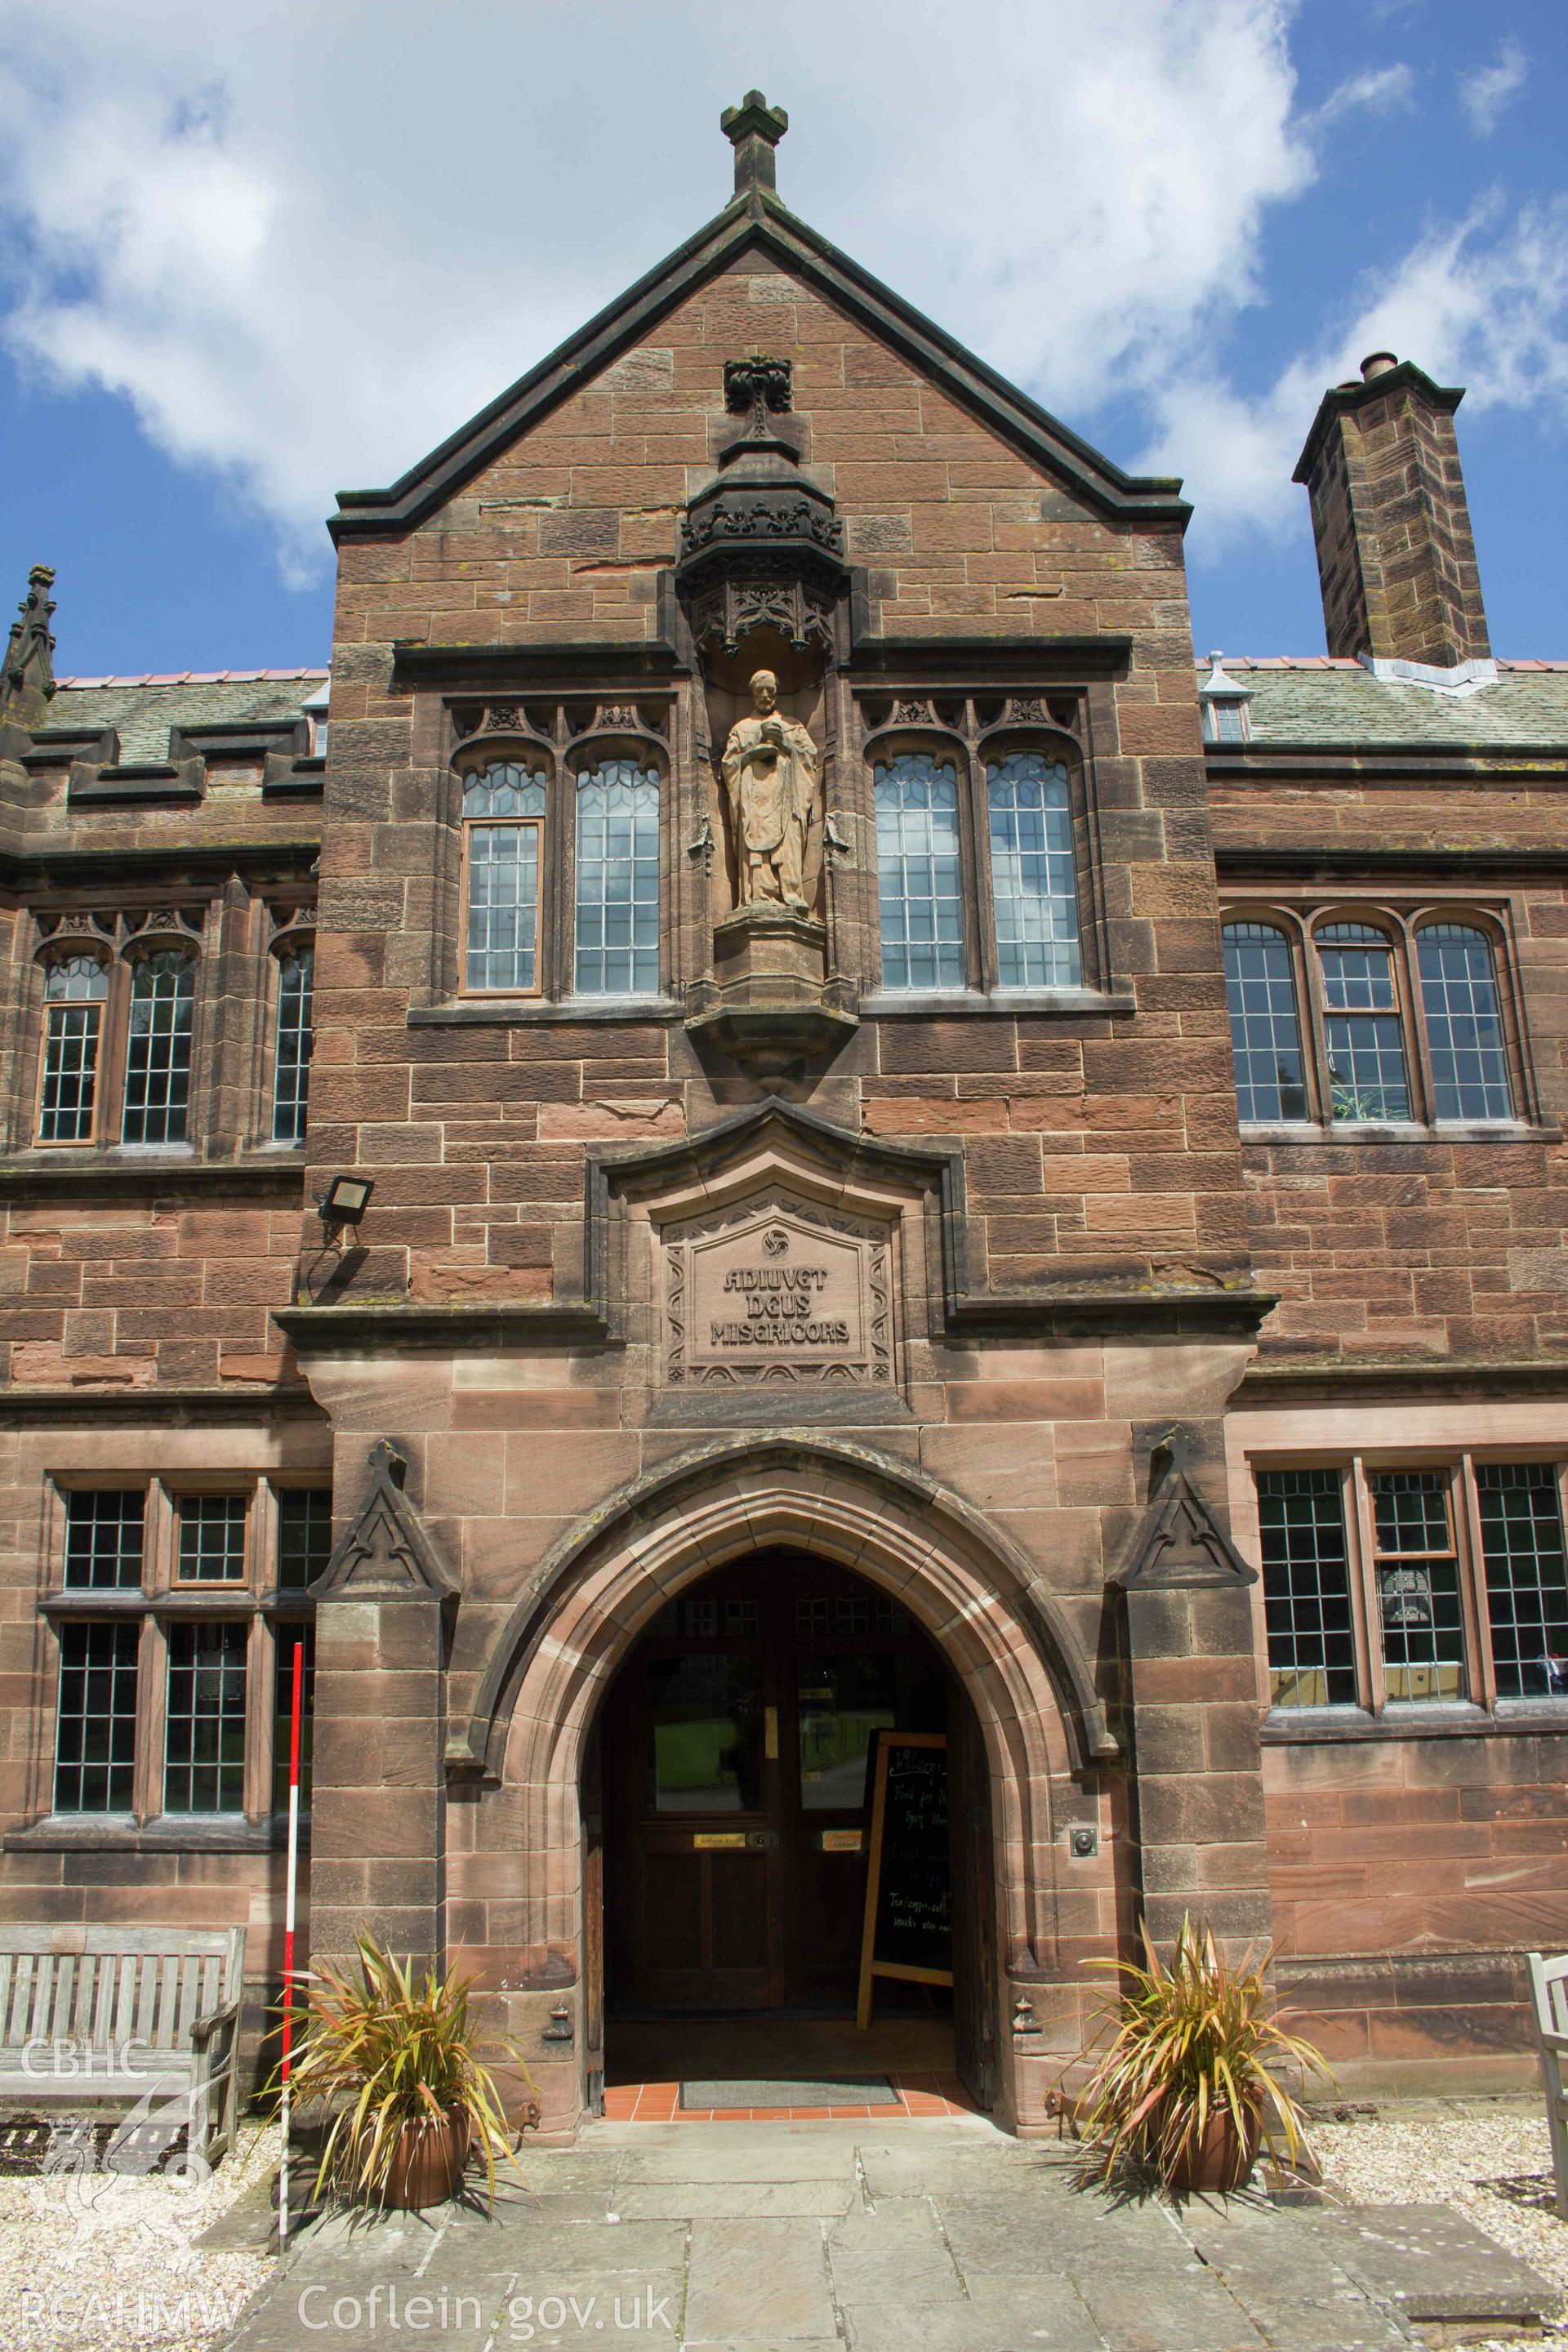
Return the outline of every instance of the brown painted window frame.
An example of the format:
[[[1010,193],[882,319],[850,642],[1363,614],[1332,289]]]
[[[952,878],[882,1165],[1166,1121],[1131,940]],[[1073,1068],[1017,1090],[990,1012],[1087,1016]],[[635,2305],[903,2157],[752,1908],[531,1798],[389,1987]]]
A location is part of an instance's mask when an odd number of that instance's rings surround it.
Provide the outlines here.
[[[1280,1728],[1321,1718],[1363,1717],[1399,1733],[1418,1731],[1424,1722],[1491,1719],[1510,1722],[1523,1715],[1545,1714],[1568,1722],[1568,1696],[1547,1695],[1499,1700],[1477,1472],[1479,1467],[1514,1465],[1551,1468],[1555,1482],[1561,1523],[1568,1538],[1568,1459],[1561,1447],[1488,1445],[1470,1448],[1371,1448],[1347,1455],[1321,1450],[1248,1451],[1247,1466],[1256,1501],[1258,1477],[1268,1471],[1321,1470],[1340,1479],[1347,1564],[1356,1694],[1354,1701],[1320,1707],[1268,1705],[1268,1720]],[[1466,1696],[1459,1699],[1389,1701],[1376,1572],[1381,1559],[1394,1558],[1378,1551],[1372,1478],[1389,1471],[1434,1471],[1446,1478],[1451,1534],[1457,1563],[1463,1636]],[[1262,1574],[1254,1591],[1256,1636],[1266,1692],[1270,1673]]]
[[[278,1584],[279,1496],[289,1489],[321,1489],[329,1484],[322,1473],[261,1474],[249,1470],[227,1475],[57,1473],[49,1480],[44,1541],[45,1614],[53,1626],[45,1812],[52,1809],[63,1646],[60,1622],[136,1622],[140,1628],[132,1812],[138,1828],[195,1820],[263,1827],[272,1821],[276,1678],[279,1628],[313,1624],[317,1607],[304,1591]],[[243,1622],[247,1628],[246,1748],[243,1811],[188,1816],[164,1811],[170,1627],[194,1622]],[[119,1601],[108,1603],[96,1588],[65,1587],[66,1494],[105,1487],[141,1488],[145,1496],[142,1587],[103,1589]],[[247,1497],[244,1581],[183,1581],[179,1575],[179,1506],[184,1497],[222,1494]],[[72,1822],[122,1822],[123,1813],[71,1813]]]
[[[73,934],[67,941],[50,940],[36,956],[40,1003],[35,1082],[28,1140],[35,1148],[50,1150],[90,1150],[100,1143],[104,1123],[107,1074],[115,1035],[119,960],[110,942],[87,939]],[[100,1007],[94,1058],[94,1085],[91,1125],[88,1136],[70,1139],[45,1139],[42,1133],[44,1103],[56,1007],[47,997],[47,974],[51,965],[89,956],[100,966],[104,980],[103,994],[95,1001]],[[68,1009],[71,1000],[60,1000],[60,1009]]]
[[[935,997],[990,1002],[1000,1011],[1067,998],[1072,1003],[1111,989],[1088,698],[1077,690],[899,688],[893,717],[876,724],[865,707],[889,698],[888,688],[860,691],[861,754],[871,830],[868,877],[876,950],[875,993],[914,1003]],[[961,988],[889,989],[882,979],[875,820],[875,768],[912,752],[957,768],[964,980]],[[1068,770],[1080,977],[1078,982],[1017,986],[1000,982],[986,774],[988,761],[1030,751]],[[1079,713],[1079,732],[1047,720],[1005,716],[983,720],[978,707],[1024,698],[1043,703],[1073,703]],[[931,720],[905,719],[897,716],[897,704],[913,698],[932,706]],[[941,712],[961,708],[960,723],[943,723]]]
[[[1422,1130],[1438,1136],[1491,1131],[1504,1138],[1539,1121],[1539,1105],[1530,1062],[1510,905],[1455,898],[1324,896],[1299,899],[1247,894],[1226,898],[1220,908],[1221,928],[1246,921],[1268,926],[1284,936],[1289,947],[1310,1116],[1308,1120],[1243,1122],[1243,1135],[1288,1129],[1296,1136],[1310,1128],[1336,1138],[1359,1132]],[[1319,937],[1324,928],[1342,921],[1358,923],[1382,931],[1389,942],[1396,1004],[1384,1017],[1399,1020],[1410,1097],[1408,1118],[1362,1121],[1333,1118],[1328,1061],[1325,1002]],[[1502,1025],[1505,1060],[1513,1110],[1507,1119],[1438,1119],[1426,1003],[1417,963],[1420,936],[1427,928],[1449,924],[1474,929],[1489,942]]]

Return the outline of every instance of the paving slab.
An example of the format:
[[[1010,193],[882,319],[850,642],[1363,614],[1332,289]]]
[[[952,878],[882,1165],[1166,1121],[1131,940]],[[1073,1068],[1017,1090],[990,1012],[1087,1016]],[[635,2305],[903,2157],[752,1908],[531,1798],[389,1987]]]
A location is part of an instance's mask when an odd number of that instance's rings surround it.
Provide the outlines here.
[[[827,2231],[827,2252],[835,2296],[840,2305],[918,2301],[924,2307],[933,2301],[954,2302],[964,2297],[962,2282],[932,2199],[902,2199],[854,2206]]]
[[[616,2178],[620,2183],[705,2183],[746,2180],[772,2183],[835,2179],[854,2176],[857,2145],[852,2127],[814,2139],[823,2126],[745,2126],[738,2125],[644,2126],[650,2144],[623,2152]]]
[[[1319,2246],[1376,2297],[1388,2303],[1424,2332],[1433,2332],[1493,2321],[1500,2335],[1511,2327],[1535,2328],[1558,2305],[1559,2292],[1460,2214],[1443,2205],[1408,2205],[1317,2209],[1300,2217],[1302,2226]]]
[[[1195,2263],[1187,2270],[1157,2273],[1086,2271],[1076,2274],[1075,2284],[1096,2324],[1117,2352],[1262,2352],[1267,2339],[1222,2282]]]
[[[695,2345],[745,2338],[830,2338],[837,2332],[821,2223],[804,2220],[701,2220],[692,2225],[686,2318],[687,2341]]]
[[[850,2352],[1105,2352],[1105,2339],[1069,2282],[1057,2282],[1032,2289],[1017,2284],[987,2284],[960,2304],[930,2306],[912,2302],[845,2306],[846,2335]]]
[[[858,2184],[850,2174],[835,2179],[770,2181],[742,2180],[698,2183],[633,2181],[617,2187],[616,2210],[623,2220],[695,2216],[698,2211],[709,2218],[837,2218],[859,2199]]]
[[[472,2197],[423,2216],[326,2217],[305,2230],[230,2340],[234,2352],[292,2352],[320,2340],[339,2352],[376,2352],[426,2333],[455,2352],[502,2352],[525,2344],[547,2352],[1375,2352],[1530,2330],[1556,2305],[1552,2290],[1462,2216],[1443,2206],[1275,2208],[1260,2198],[1120,2200],[1075,2189],[1065,2150],[1022,2146],[982,2125],[891,2137],[873,2123],[616,2127],[596,2134],[585,2158],[550,2151],[528,2189],[504,2181],[493,2215]]]

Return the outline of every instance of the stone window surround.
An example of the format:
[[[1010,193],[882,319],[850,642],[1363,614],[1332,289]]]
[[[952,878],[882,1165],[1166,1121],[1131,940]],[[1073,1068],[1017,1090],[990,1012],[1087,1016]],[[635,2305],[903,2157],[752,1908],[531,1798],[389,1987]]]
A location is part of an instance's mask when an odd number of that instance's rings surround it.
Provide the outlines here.
[[[408,1026],[680,1020],[693,908],[703,936],[710,918],[702,860],[713,855],[707,793],[693,786],[709,764],[702,719],[688,688],[638,683],[619,686],[515,685],[444,695],[415,730],[445,768],[432,851],[438,883],[426,995],[408,1007]],[[1084,979],[1079,987],[1005,989],[995,986],[992,937],[988,892],[970,947],[972,984],[959,991],[881,992],[873,970],[863,974],[862,1011],[881,1017],[1060,1012],[1068,1014],[1131,1014],[1136,995],[1111,970],[1092,741],[1091,693],[1085,685],[942,686],[923,679],[913,685],[847,684],[845,723],[860,731],[868,821],[855,829],[869,841],[870,758],[890,737],[928,749],[958,744],[966,795],[984,792],[983,746],[1040,750],[1068,766]],[[658,995],[575,995],[568,986],[574,829],[564,803],[569,779],[586,755],[652,757],[661,774],[661,893],[665,945]],[[542,990],[532,994],[466,994],[461,982],[466,898],[462,777],[495,759],[542,764],[548,778],[544,863],[563,919],[547,914],[541,934]],[[963,715],[963,729],[871,727],[870,714],[915,699]],[[850,886],[868,894],[872,937],[875,931],[875,853],[827,858],[827,889],[842,891],[852,866],[862,866]],[[973,894],[988,861],[973,845],[985,832],[984,815],[966,809],[961,823],[966,890]]]
[[[855,689],[868,808],[873,808],[871,778],[876,764],[903,753],[925,754],[957,768],[966,983],[963,989],[882,990],[879,972],[868,973],[861,1010],[870,1013],[1051,1011],[1100,1013],[1135,1009],[1131,992],[1118,987],[1110,969],[1103,899],[1103,866],[1092,759],[1088,741],[1088,696],[1079,691],[1003,688],[985,690],[877,687]],[[1082,976],[1079,985],[1019,988],[999,986],[984,772],[988,759],[1030,750],[1066,766],[1068,776]],[[876,887],[874,845],[869,851],[873,903]]]
[[[1331,1417],[1342,1426],[1352,1418],[1364,1426],[1368,1443],[1290,1444],[1282,1427],[1277,1444],[1262,1436],[1262,1416],[1233,1416],[1228,1439],[1233,1528],[1242,1553],[1261,1568],[1257,1478],[1263,1472],[1327,1468],[1341,1476],[1354,1648],[1356,1703],[1310,1706],[1264,1705],[1263,1738],[1268,1744],[1552,1732],[1568,1735],[1568,1700],[1543,1696],[1499,1699],[1493,1665],[1475,1468],[1489,1464],[1547,1464],[1556,1474],[1564,1527],[1568,1528],[1568,1443],[1509,1442],[1488,1434],[1484,1442],[1393,1443],[1375,1412],[1348,1416],[1341,1411]],[[1390,1710],[1384,1694],[1369,1473],[1420,1469],[1440,1471],[1449,1478],[1464,1623],[1468,1696],[1460,1702],[1400,1702]],[[1268,1665],[1265,1587],[1261,1573],[1253,1592],[1260,1687],[1267,1694]],[[1451,1430],[1458,1419],[1474,1423],[1475,1410],[1461,1407],[1441,1415]],[[1303,1412],[1299,1419],[1309,1425],[1330,1417]],[[1408,1427],[1410,1409],[1401,1408],[1397,1419]]]
[[[1358,896],[1353,885],[1334,893],[1249,895],[1225,898],[1220,910],[1221,927],[1248,921],[1282,932],[1290,950],[1296,1013],[1306,1081],[1314,1115],[1305,1120],[1240,1122],[1242,1141],[1308,1142],[1506,1141],[1536,1137],[1559,1138],[1561,1129],[1542,1116],[1529,1052],[1523,1000],[1518,976],[1513,900],[1398,896],[1371,888]],[[1321,927],[1338,922],[1362,922],[1386,932],[1393,952],[1398,1013],[1414,1116],[1405,1120],[1355,1121],[1326,1118],[1328,1063],[1321,964],[1311,944]],[[1424,928],[1443,923],[1467,924],[1484,933],[1491,947],[1514,1113],[1510,1118],[1481,1121],[1437,1119],[1426,1116],[1435,1090],[1416,952],[1418,934]]]
[[[238,1079],[246,1103],[245,1132],[236,1139],[241,1152],[300,1158],[303,1146],[272,1140],[280,956],[290,947],[314,945],[315,909],[308,895],[237,886],[248,919],[265,931],[253,1001],[243,1037],[228,1034],[218,1001],[226,897],[209,889],[197,900],[184,895],[153,908],[121,905],[96,892],[87,907],[37,908],[30,918],[37,940],[30,959],[17,961],[19,1004],[13,998],[20,1050],[16,1057],[9,1110],[12,1148],[29,1165],[84,1167],[98,1158],[127,1167],[196,1160],[210,1139],[225,1082]],[[179,1143],[126,1144],[121,1141],[132,963],[138,956],[175,947],[192,959],[195,982],[186,1133]],[[47,1029],[44,968],[57,957],[92,954],[103,961],[109,982],[99,1034],[93,1132],[80,1142],[39,1140]]]
[[[451,916],[432,945],[437,1004],[416,1008],[426,1018],[503,1021],[629,1017],[679,1011],[669,992],[670,878],[675,866],[677,814],[669,734],[671,697],[638,693],[608,704],[604,698],[584,704],[554,695],[518,697],[502,708],[484,708],[475,732],[464,733],[461,709],[450,712],[456,747],[452,752],[440,830],[456,851],[450,901]],[[620,757],[658,772],[660,791],[661,988],[657,994],[577,994],[574,988],[576,841],[575,784],[580,772]],[[540,908],[534,989],[516,992],[468,991],[465,976],[469,821],[462,807],[464,781],[497,762],[508,761],[544,774],[546,807],[541,828]],[[589,725],[573,728],[585,709],[593,713]],[[663,724],[650,723],[656,710]]]
[[[259,1474],[252,1467],[226,1475],[208,1470],[132,1475],[113,1481],[107,1472],[58,1473],[46,1483],[40,1613],[54,1638],[43,1716],[50,1727],[48,1754],[39,1759],[43,1816],[5,1843],[49,1845],[268,1846],[276,1842],[273,1790],[274,1683],[279,1628],[313,1623],[316,1605],[304,1591],[277,1585],[280,1492],[323,1486],[323,1473]],[[52,1813],[53,1727],[58,1715],[58,1629],[66,1622],[129,1621],[140,1624],[133,1801],[131,1813]],[[169,1814],[163,1809],[164,1726],[168,1675],[168,1630],[173,1623],[213,1620],[242,1622],[247,1628],[247,1729],[243,1811],[217,1814]],[[72,1587],[64,1582],[68,1492],[110,1485],[143,1490],[146,1503],[142,1584],[135,1587]],[[242,1494],[247,1498],[244,1580],[182,1583],[179,1575],[179,1504],[187,1496]]]

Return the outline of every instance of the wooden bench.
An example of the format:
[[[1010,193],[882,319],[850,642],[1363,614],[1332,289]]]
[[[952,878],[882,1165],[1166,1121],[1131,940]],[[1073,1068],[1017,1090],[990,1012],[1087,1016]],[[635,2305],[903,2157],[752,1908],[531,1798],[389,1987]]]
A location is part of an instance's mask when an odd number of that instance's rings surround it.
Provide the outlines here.
[[[1547,2110],[1558,2212],[1568,2220],[1568,2085],[1564,2077],[1564,2062],[1568,2057],[1568,1955],[1546,1957],[1533,1951],[1528,1955],[1535,2029]]]
[[[237,2048],[246,1931],[0,1925],[0,2107],[43,2114],[51,2108],[82,2114],[135,2110],[149,2120],[186,2123],[190,2158],[216,2164],[234,2142],[237,2100]]]

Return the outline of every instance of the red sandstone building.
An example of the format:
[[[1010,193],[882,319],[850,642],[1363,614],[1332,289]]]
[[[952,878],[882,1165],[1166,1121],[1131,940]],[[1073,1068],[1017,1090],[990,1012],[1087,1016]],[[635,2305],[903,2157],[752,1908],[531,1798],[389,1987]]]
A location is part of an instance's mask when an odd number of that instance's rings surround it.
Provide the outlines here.
[[[10,1919],[245,1925],[254,2021],[278,1978],[281,1899],[278,1694],[299,1640],[315,1658],[309,1885],[313,1948],[341,1952],[356,1927],[458,1958],[498,1994],[563,2131],[597,2103],[621,2019],[852,2011],[865,1871],[863,1757],[876,1727],[946,1731],[951,1770],[955,2065],[1002,2121],[1031,2128],[1080,2029],[1087,1958],[1196,1907],[1231,1936],[1272,1933],[1347,2085],[1495,2084],[1523,2067],[1521,1949],[1565,1942],[1568,1078],[1568,666],[1491,656],[1447,389],[1382,354],[1302,424],[1330,656],[1193,664],[1176,481],[1129,478],[834,249],[773,194],[779,117],[754,95],[730,116],[737,194],[713,222],[394,486],[343,497],[331,673],[53,680],[47,572],[37,573],[6,659],[0,783],[5,924],[5,1726],[0,1878]]]

